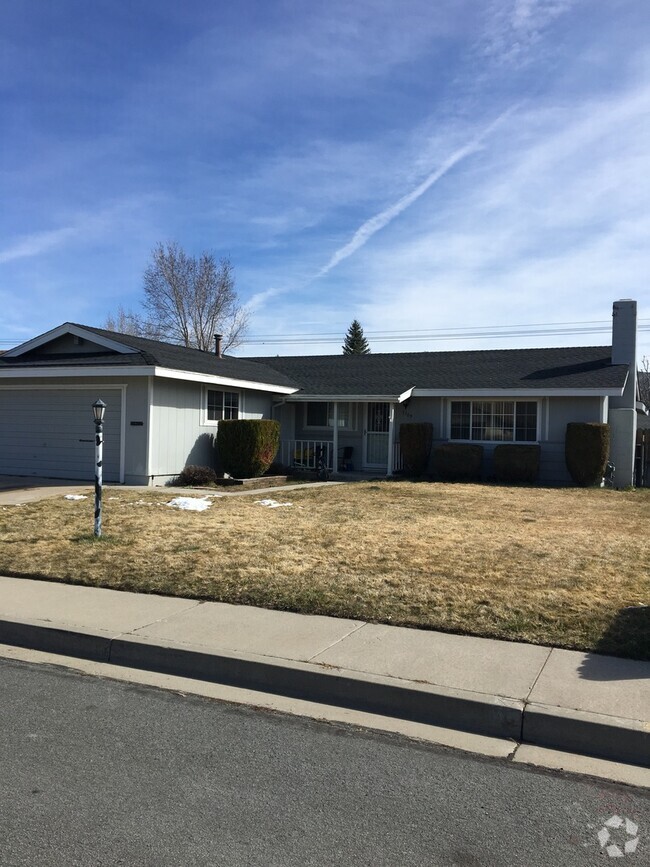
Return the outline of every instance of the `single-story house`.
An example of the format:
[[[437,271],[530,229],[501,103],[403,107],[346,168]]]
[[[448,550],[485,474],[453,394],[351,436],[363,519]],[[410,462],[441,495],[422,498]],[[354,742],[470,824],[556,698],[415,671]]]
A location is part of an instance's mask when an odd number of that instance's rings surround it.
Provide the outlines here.
[[[541,450],[541,481],[555,483],[569,481],[564,460],[564,438],[568,421],[610,422],[612,433],[612,455],[618,486],[633,484],[637,414],[640,410],[636,365],[636,301],[625,300],[614,303],[612,346],[444,352],[376,353],[363,356],[321,356],[249,358],[222,356],[218,340],[212,353],[68,322],[4,353],[0,358],[0,474],[88,479],[94,475],[92,404],[99,397],[107,404],[105,422],[104,479],[129,484],[162,484],[175,477],[186,464],[214,465],[214,438],[220,420],[238,418],[275,418],[280,421],[282,442],[279,462],[310,461],[321,448],[330,467],[356,470],[390,475],[400,466],[399,429],[402,421],[432,422],[435,442],[474,442],[483,444],[487,471],[493,448],[500,443],[538,443]]]

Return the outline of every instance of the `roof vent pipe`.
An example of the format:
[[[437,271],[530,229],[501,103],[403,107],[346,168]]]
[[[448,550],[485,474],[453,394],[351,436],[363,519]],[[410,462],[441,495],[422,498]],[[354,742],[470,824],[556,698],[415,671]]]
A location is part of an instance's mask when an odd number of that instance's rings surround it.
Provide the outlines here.
[[[222,334],[214,334],[215,344],[215,353],[218,358],[222,357]]]

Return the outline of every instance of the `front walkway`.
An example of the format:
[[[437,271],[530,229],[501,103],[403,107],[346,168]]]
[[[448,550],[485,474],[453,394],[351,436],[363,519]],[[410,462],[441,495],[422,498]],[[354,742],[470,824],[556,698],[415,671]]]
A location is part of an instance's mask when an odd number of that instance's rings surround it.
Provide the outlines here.
[[[4,506],[16,506],[71,494],[80,494],[93,495],[94,487],[92,482],[31,477],[18,477],[0,476],[0,508]],[[223,496],[248,496],[274,493],[278,495],[282,492],[309,487],[329,486],[341,483],[342,479],[333,479],[327,482],[313,481],[267,487],[258,487],[188,488],[164,486],[155,487],[147,486],[131,486],[114,483],[104,484],[104,492],[124,490],[161,493],[178,494],[188,496],[201,497],[208,494]]]

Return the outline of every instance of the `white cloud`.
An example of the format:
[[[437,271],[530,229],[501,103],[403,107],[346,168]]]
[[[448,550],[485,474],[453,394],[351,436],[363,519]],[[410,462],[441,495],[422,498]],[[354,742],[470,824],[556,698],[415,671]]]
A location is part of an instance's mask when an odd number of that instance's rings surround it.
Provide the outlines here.
[[[531,49],[542,40],[545,31],[559,18],[565,14],[576,4],[575,0],[496,0],[488,9],[485,31],[480,42],[483,52],[500,63],[508,65],[519,65],[531,61]]]
[[[68,226],[53,230],[37,232],[17,238],[5,248],[0,250],[0,264],[23,258],[37,256],[54,248],[61,246],[79,234],[79,226]]]

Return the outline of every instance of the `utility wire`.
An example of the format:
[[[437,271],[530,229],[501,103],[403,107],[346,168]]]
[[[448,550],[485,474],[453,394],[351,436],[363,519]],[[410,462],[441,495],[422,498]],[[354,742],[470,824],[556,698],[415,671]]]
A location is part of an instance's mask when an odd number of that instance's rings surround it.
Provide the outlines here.
[[[365,336],[374,343],[385,343],[402,341],[413,342],[451,340],[489,339],[546,336],[562,336],[609,333],[612,326],[608,323],[603,325],[587,324],[581,327],[571,327],[555,326],[551,327],[529,326],[508,327],[502,326],[467,328],[433,329],[429,331],[373,332],[364,332]],[[294,344],[338,343],[344,338],[338,333],[332,336],[332,331],[320,334],[314,333],[283,335],[256,335],[245,339],[241,344],[263,344],[267,345]],[[650,331],[650,325],[643,321],[637,326],[639,331]]]
[[[436,328],[432,329],[413,329],[370,331],[364,331],[365,336],[374,343],[406,341],[411,342],[451,340],[489,339],[562,335],[563,336],[605,333],[610,333],[612,323],[608,320],[591,320],[559,323],[538,323],[512,326],[504,325]],[[276,345],[328,343],[339,343],[344,337],[344,332],[298,332],[284,335],[272,334],[264,334],[252,335],[242,341],[242,345]],[[650,331],[650,318],[638,319],[637,330],[643,332]],[[19,344],[15,340],[0,337],[0,345],[14,346]]]

